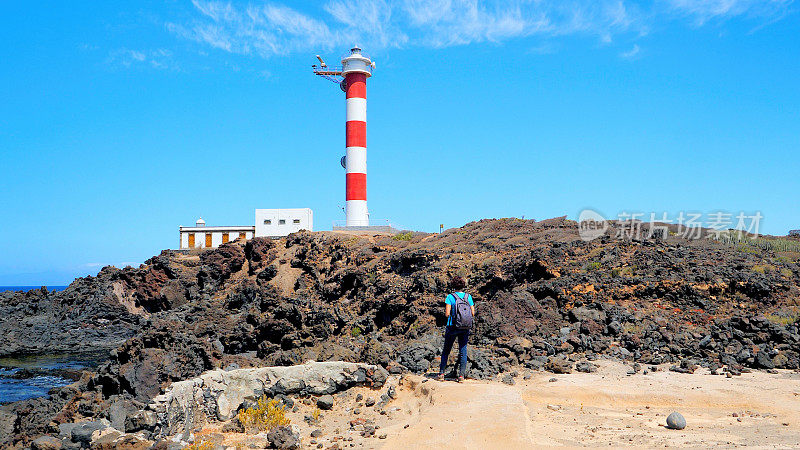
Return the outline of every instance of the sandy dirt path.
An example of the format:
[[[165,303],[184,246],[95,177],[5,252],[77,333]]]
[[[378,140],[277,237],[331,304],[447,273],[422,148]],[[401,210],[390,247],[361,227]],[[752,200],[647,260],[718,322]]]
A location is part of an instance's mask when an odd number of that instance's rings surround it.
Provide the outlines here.
[[[531,424],[520,390],[498,383],[488,383],[468,380],[461,384],[450,382],[440,383],[428,381],[436,385],[431,395],[431,404],[422,407],[421,412],[408,427],[393,434],[383,447],[387,449],[446,448],[496,448],[500,442],[506,448],[528,448],[533,440]]]
[[[386,427],[387,439],[377,446],[388,449],[447,448],[501,448],[505,449],[562,446],[707,447],[711,446],[789,448],[800,448],[800,374],[784,371],[777,374],[758,372],[731,378],[710,374],[702,369],[691,375],[669,372],[665,366],[656,372],[627,376],[628,367],[618,363],[601,362],[597,373],[560,375],[536,372],[528,381],[518,377],[516,386],[509,386],[498,382],[468,381],[462,384],[407,378],[408,385],[425,386],[429,392],[426,402],[418,402],[414,408],[407,407],[406,427],[395,425]],[[687,428],[680,431],[664,428],[666,416],[673,411],[680,411],[687,420]],[[413,395],[409,389],[400,400],[410,405]]]

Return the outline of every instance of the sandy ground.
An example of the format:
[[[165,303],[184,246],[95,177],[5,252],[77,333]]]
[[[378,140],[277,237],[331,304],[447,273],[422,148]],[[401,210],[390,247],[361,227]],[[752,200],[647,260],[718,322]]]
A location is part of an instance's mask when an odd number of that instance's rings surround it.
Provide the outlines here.
[[[600,362],[598,373],[560,375],[534,372],[528,381],[518,377],[516,385],[468,380],[463,383],[426,381],[433,385],[432,404],[421,407],[409,427],[390,433],[382,448],[389,449],[440,448],[521,448],[563,446],[707,447],[711,446],[789,448],[800,448],[800,374],[786,371],[776,374],[760,372],[744,374],[729,379],[702,369],[691,375],[669,372],[664,365],[657,372],[627,376],[628,367],[618,363]],[[668,414],[675,410],[684,415],[688,427],[679,431],[667,429],[664,425]]]
[[[704,368],[691,375],[672,372],[665,366],[647,374],[626,375],[630,367],[616,362],[598,361],[599,370],[593,374],[577,373],[565,375],[520,370],[514,386],[495,381],[440,382],[420,376],[407,376],[391,379],[388,385],[395,385],[398,397],[381,408],[364,406],[364,398],[378,398],[382,392],[359,387],[338,395],[334,409],[323,413],[319,423],[306,424],[303,418],[315,409],[312,399],[297,402],[298,408],[290,414],[293,423],[299,426],[304,448],[463,449],[514,449],[564,446],[641,447],[727,447],[800,448],[800,373],[784,371],[774,374],[755,372],[731,378],[710,374]],[[688,427],[679,431],[665,428],[666,418],[674,410],[684,415]],[[247,435],[225,433],[225,444],[257,447]],[[376,425],[375,435],[363,436],[363,426],[352,426],[354,420]],[[205,433],[219,433],[219,429],[210,428]],[[318,428],[320,435],[313,437],[309,434]]]

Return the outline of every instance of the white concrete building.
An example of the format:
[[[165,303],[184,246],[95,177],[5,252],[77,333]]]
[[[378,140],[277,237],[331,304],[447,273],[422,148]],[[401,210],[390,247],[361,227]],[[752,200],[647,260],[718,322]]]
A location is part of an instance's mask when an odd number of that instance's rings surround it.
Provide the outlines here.
[[[180,249],[201,248],[215,248],[222,244],[239,239],[250,239],[254,237],[255,227],[251,226],[223,226],[207,227],[204,220],[200,218],[194,227],[179,226],[180,238]]]
[[[284,236],[302,230],[313,231],[313,213],[311,209],[307,208],[297,208],[293,209],[255,209],[255,235],[258,237],[264,236],[269,237],[277,237]]]
[[[203,248],[216,248],[225,243],[240,239],[250,239],[254,237],[282,237],[301,230],[313,231],[313,211],[308,208],[298,208],[294,209],[255,209],[255,226],[207,226],[204,220],[200,218],[193,227],[179,226],[180,240],[180,249]]]

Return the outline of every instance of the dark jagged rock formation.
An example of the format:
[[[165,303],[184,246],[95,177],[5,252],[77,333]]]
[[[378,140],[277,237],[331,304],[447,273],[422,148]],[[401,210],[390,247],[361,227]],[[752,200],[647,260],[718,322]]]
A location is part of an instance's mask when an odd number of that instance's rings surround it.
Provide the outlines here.
[[[114,347],[134,335],[140,326],[141,317],[128,309],[113,293],[113,286],[104,280],[124,272],[111,268],[106,268],[96,277],[89,277],[76,280],[64,292],[52,292],[44,288],[23,293],[4,292],[0,296],[0,355],[90,351]]]
[[[800,299],[798,254],[781,254],[750,248],[743,249],[708,240],[688,241],[672,235],[659,239],[630,241],[604,237],[588,243],[579,238],[576,223],[561,218],[540,222],[506,219],[475,222],[439,235],[416,233],[408,240],[385,237],[361,237],[325,232],[302,232],[277,240],[258,238],[189,256],[165,251],[139,268],[104,268],[97,276],[77,280],[66,291],[7,294],[0,299],[0,312],[11,318],[0,322],[0,354],[51,351],[79,347],[112,349],[106,362],[70,395],[58,391],[48,411],[60,414],[55,422],[108,415],[110,405],[141,405],[160,393],[169,383],[193,377],[216,367],[297,364],[309,359],[357,361],[380,365],[391,371],[425,371],[439,354],[444,314],[442,304],[451,275],[466,277],[478,311],[470,356],[472,377],[489,377],[517,365],[566,371],[585,355],[602,354],[647,364],[673,362],[680,367],[726,365],[733,374],[745,368],[800,368],[800,337],[797,320]],[[46,431],[48,422],[28,426],[12,420],[13,404],[0,413],[0,438],[7,442]]]

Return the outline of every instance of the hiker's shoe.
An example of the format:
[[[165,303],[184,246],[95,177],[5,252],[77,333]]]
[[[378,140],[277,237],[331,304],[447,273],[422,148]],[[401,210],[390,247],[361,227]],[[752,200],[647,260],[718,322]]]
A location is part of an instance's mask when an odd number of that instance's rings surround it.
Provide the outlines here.
[[[460,383],[464,381],[464,376],[459,376],[457,380]]]
[[[444,381],[444,374],[441,373],[437,375],[436,378],[437,381]]]

